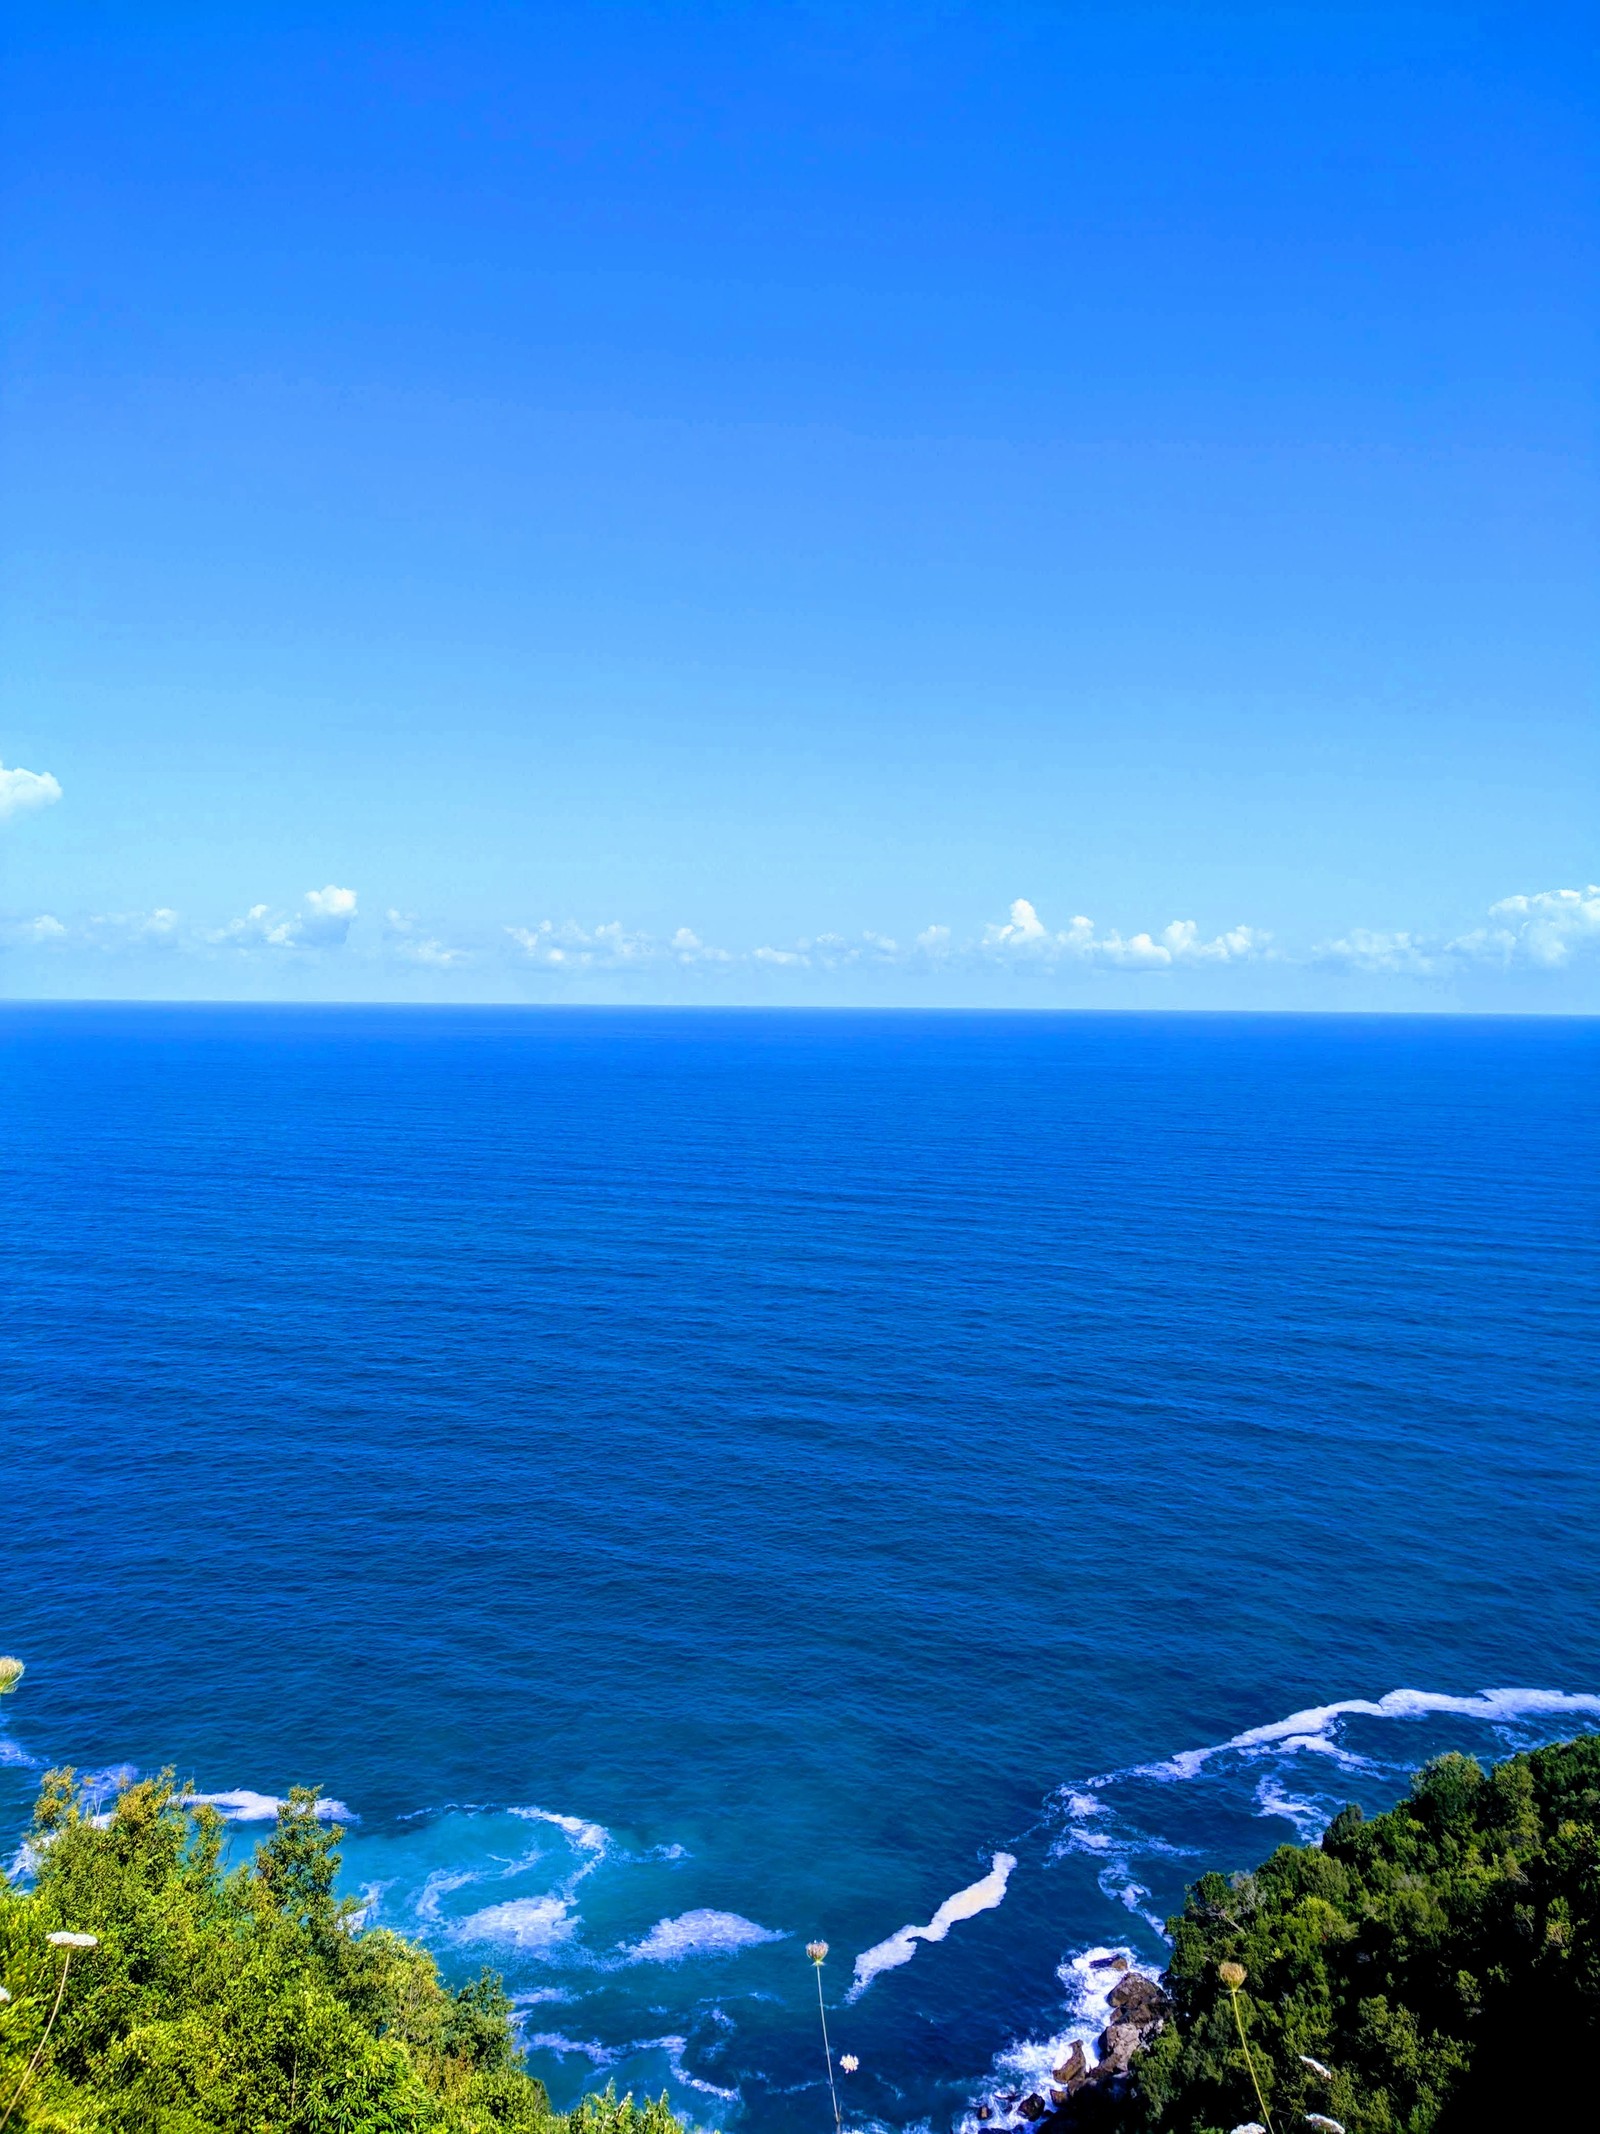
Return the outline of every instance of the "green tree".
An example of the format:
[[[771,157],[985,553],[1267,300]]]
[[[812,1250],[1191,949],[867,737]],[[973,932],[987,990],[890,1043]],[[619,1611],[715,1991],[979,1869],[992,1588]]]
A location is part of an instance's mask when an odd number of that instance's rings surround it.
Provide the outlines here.
[[[1257,2105],[1221,1965],[1242,1966],[1241,2017],[1266,2104],[1280,2128],[1318,2112],[1356,2134],[1458,2134],[1526,2119],[1532,2105],[1555,2113],[1534,2122],[1554,2128],[1583,2125],[1566,2100],[1587,2096],[1592,2114],[1600,2033],[1600,1736],[1589,1735],[1484,1769],[1468,1758],[1448,1755],[1421,1771],[1406,1802],[1371,1821],[1347,1807],[1314,1847],[1283,1846],[1251,1874],[1202,1876],[1169,1926],[1174,1947],[1167,1977],[1176,2017],[1135,2063],[1134,2091],[1120,2109],[1124,2126],[1170,2134],[1210,2134],[1256,2118]]]
[[[590,2098],[568,2119],[552,2114],[544,2087],[524,2070],[510,2029],[510,2002],[491,1971],[451,1992],[425,1950],[388,1931],[357,1932],[352,1902],[334,1896],[342,1832],[321,1814],[316,1793],[296,1788],[251,1860],[228,1873],[221,1868],[223,1825],[213,1809],[189,1806],[168,1772],[125,1789],[104,1820],[87,1815],[70,1770],[46,1776],[27,1843],[32,1888],[0,1885],[0,1974],[10,1999],[0,2005],[0,2113],[17,2097],[8,2128],[39,2134],[569,2134],[684,2134],[666,2105]],[[48,1937],[63,1931],[95,1936],[95,1946],[74,1950],[65,1992],[60,1992],[64,1954]]]

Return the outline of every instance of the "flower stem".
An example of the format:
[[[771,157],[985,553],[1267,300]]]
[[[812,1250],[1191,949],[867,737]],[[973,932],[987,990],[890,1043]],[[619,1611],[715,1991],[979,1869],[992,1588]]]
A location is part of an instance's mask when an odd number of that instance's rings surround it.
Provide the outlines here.
[[[1269,2134],[1272,2134],[1272,2122],[1270,2113],[1265,2103],[1244,2029],[1238,1998],[1237,1988],[1230,1984],[1229,1990],[1242,2049],[1256,2099]]]
[[[834,2114],[836,2134],[842,2134],[842,2120],[839,2109],[830,2045],[827,2032],[825,2008],[823,1997],[821,1963],[815,1965],[819,2002],[819,2010],[826,2057],[830,2094]]]

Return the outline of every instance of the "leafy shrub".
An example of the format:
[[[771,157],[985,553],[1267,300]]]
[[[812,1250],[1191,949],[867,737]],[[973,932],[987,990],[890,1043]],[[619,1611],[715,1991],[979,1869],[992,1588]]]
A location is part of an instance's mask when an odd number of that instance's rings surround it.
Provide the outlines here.
[[[1550,2128],[1589,2123],[1569,2102],[1586,2095],[1594,2112],[1600,2039],[1600,1734],[1482,1768],[1466,1756],[1448,1755],[1419,1773],[1408,1801],[1369,1822],[1348,1806],[1314,1847],[1283,1846],[1251,1875],[1204,1875],[1174,1921],[1169,1984],[1177,2017],[1139,2058],[1127,2125],[1168,2134],[1214,2134],[1258,2115],[1220,1963],[1242,1964],[1249,1982],[1240,1997],[1251,2053],[1275,2124],[1293,2127],[1318,2112],[1355,2134],[1450,2134],[1526,2121],[1530,2106],[1554,2107]]]
[[[32,1890],[0,1885],[0,1975],[11,1998],[0,2006],[0,2113],[42,2044],[45,2051],[9,2123],[37,2134],[569,2134],[684,2134],[666,2105],[593,2097],[566,2119],[552,2114],[544,2086],[524,2071],[509,2028],[510,2003],[492,1972],[450,1992],[426,1951],[387,1931],[355,1932],[355,1903],[333,1896],[342,1830],[320,1819],[316,1794],[295,1789],[250,1864],[222,1872],[222,1821],[211,1807],[187,1808],[169,1774],[125,1789],[107,1819],[86,1815],[69,1770],[47,1775],[28,1842]],[[96,1935],[96,1946],[75,1952],[54,2027],[49,2025],[64,1958],[46,1937],[63,1929]]]

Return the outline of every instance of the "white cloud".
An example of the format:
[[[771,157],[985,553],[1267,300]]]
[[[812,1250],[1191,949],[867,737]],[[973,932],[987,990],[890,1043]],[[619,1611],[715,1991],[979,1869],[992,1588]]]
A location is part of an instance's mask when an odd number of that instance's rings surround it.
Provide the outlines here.
[[[0,762],[0,821],[14,814],[37,809],[53,804],[62,798],[62,788],[54,776],[48,773],[37,773],[17,767],[8,768]]]
[[[829,931],[785,945],[767,943],[736,953],[709,945],[689,927],[680,927],[666,940],[610,922],[588,929],[571,922],[540,921],[536,926],[507,926],[504,931],[529,960],[552,971],[612,971],[656,965],[743,965],[771,969],[832,971],[865,966],[923,969],[962,960],[1030,962],[1050,969],[1071,962],[1097,963],[1112,968],[1160,970],[1187,964],[1223,964],[1269,955],[1267,934],[1243,925],[1203,941],[1193,920],[1172,921],[1158,934],[1098,933],[1090,919],[1077,915],[1060,932],[1047,929],[1031,901],[1019,898],[1011,905],[1007,922],[987,926],[976,940],[957,942],[950,927],[938,923],[922,929],[908,943],[870,928],[853,937]]]
[[[7,921],[0,930],[0,942],[9,947],[53,946],[64,942],[69,936],[69,929],[54,915],[46,913],[29,920]]]
[[[987,958],[1054,966],[1076,960],[1124,969],[1164,969],[1183,964],[1226,963],[1253,959],[1267,953],[1269,934],[1240,925],[1208,941],[1201,939],[1195,921],[1173,920],[1157,936],[1145,931],[1126,937],[1115,929],[1101,935],[1087,915],[1075,915],[1061,931],[1052,932],[1043,924],[1034,905],[1023,897],[1012,902],[1007,923],[986,926],[978,947]]]
[[[343,945],[357,912],[357,893],[352,889],[328,883],[323,889],[307,891],[304,897],[305,913],[294,925],[298,929],[294,936],[295,945]]]
[[[1160,938],[1174,962],[1210,962],[1221,963],[1252,958],[1264,954],[1270,935],[1242,924],[1206,941],[1199,940],[1197,927],[1193,921],[1173,921],[1164,929]]]
[[[172,944],[179,938],[179,913],[171,907],[158,907],[146,913],[103,914],[92,916],[84,929],[85,936],[100,947],[113,948],[129,945]]]
[[[599,938],[607,929],[596,929],[593,934],[576,925],[545,920],[533,928],[509,927],[505,930],[532,961],[554,968],[584,968],[593,964],[603,948]]]
[[[357,891],[329,883],[322,889],[305,892],[302,912],[286,916],[276,915],[266,903],[254,904],[242,918],[206,937],[216,945],[285,950],[343,946],[357,912]]]
[[[989,925],[983,934],[983,946],[993,949],[1033,949],[1048,943],[1051,939],[1041,922],[1034,906],[1027,899],[1019,898],[1011,903],[1009,924]],[[1074,925],[1088,926],[1088,920],[1074,921]]]
[[[1074,943],[1074,953],[1094,958],[1119,968],[1168,968],[1174,960],[1172,952],[1164,943],[1157,943],[1148,932],[1141,932],[1125,940],[1116,931],[1100,940],[1092,940],[1080,946]]]
[[[818,968],[831,971],[865,964],[896,965],[907,961],[906,953],[893,938],[868,929],[855,939],[830,931],[797,940],[792,948],[763,945],[752,952],[751,961],[771,967]]]
[[[726,964],[734,960],[726,950],[706,945],[689,927],[679,927],[671,938],[671,952],[679,962],[684,964],[713,963]]]
[[[1445,939],[1405,931],[1388,933],[1358,929],[1314,949],[1312,961],[1364,972],[1417,976],[1452,976],[1475,967],[1559,969],[1576,955],[1600,946],[1600,885],[1509,896],[1490,906],[1488,918],[1496,923]]]
[[[521,958],[553,975],[623,973],[896,971],[909,974],[1007,969],[1043,980],[1094,969],[1123,973],[1219,970],[1247,963],[1296,964],[1417,980],[1518,969],[1556,971],[1600,947],[1600,886],[1510,895],[1491,906],[1481,926],[1453,935],[1356,928],[1298,955],[1279,949],[1262,929],[1240,924],[1206,937],[1191,918],[1125,934],[1080,914],[1053,928],[1029,898],[1014,899],[1004,920],[961,936],[942,923],[897,936],[869,929],[851,936],[831,931],[737,951],[717,946],[686,925],[657,935],[612,920],[592,927],[550,920],[502,930]],[[173,908],[62,919],[51,913],[0,919],[0,945],[10,949],[53,947],[133,954],[159,947],[204,955],[229,950],[269,958],[344,947],[360,912],[355,889],[330,883],[308,891],[289,912],[260,902],[225,927],[209,930],[184,924]],[[427,970],[484,969],[495,953],[489,945],[458,946],[430,931],[416,916],[390,908],[370,953]]]
[[[1440,953],[1422,938],[1409,932],[1388,933],[1358,928],[1345,937],[1319,945],[1313,953],[1314,960],[1364,972],[1410,975],[1433,975],[1442,968]]]
[[[1544,967],[1565,965],[1574,951],[1600,945],[1600,885],[1591,884],[1583,889],[1567,889],[1507,897],[1490,907],[1489,917],[1503,921],[1500,931],[1513,936],[1515,952]]]
[[[231,943],[242,946],[262,945],[267,940],[272,924],[270,907],[265,902],[251,906],[245,915],[207,937],[218,945]]]
[[[467,950],[447,945],[434,937],[419,933],[416,918],[391,907],[385,914],[386,943],[391,952],[402,960],[424,968],[451,968],[470,960]]]
[[[731,964],[736,960],[728,951],[707,943],[689,927],[678,927],[666,942],[648,932],[629,930],[616,920],[587,929],[574,923],[545,920],[532,927],[508,927],[504,930],[532,962],[554,970],[618,970],[666,965],[687,967]]]
[[[467,960],[467,951],[447,945],[431,937],[423,937],[401,944],[400,952],[406,960],[423,967],[434,968],[452,968]]]
[[[73,943],[106,953],[143,946],[173,944],[178,940],[179,916],[175,909],[161,907],[146,913],[97,914],[67,924],[48,912],[30,920],[6,922],[2,930],[6,941],[10,946],[65,946]]]

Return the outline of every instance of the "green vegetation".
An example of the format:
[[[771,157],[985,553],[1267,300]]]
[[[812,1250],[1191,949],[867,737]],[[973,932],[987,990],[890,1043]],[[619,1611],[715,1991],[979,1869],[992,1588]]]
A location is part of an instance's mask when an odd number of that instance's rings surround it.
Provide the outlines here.
[[[426,1952],[387,1931],[355,1932],[353,1902],[333,1897],[341,1830],[319,1819],[315,1794],[296,1790],[251,1862],[228,1873],[221,1864],[223,1824],[212,1808],[186,1809],[169,1775],[127,1788],[102,1828],[84,1812],[69,1771],[49,1774],[34,1813],[32,1890],[0,1887],[0,2116],[21,2090],[4,2134],[381,2134],[684,2134],[665,2103],[589,2097],[571,2116],[552,2115],[543,2086],[524,2072],[511,2040],[508,2000],[490,1972],[452,1994]],[[66,1932],[94,1945],[71,1947],[49,1939]]]
[[[1202,1877],[1177,1920],[1168,1983],[1177,2017],[1134,2062],[1135,2092],[1119,2116],[1122,2126],[1173,2134],[1208,2134],[1260,2119],[1263,2102],[1277,2133],[1335,2121],[1350,2134],[1436,2134],[1528,2124],[1545,2130],[1594,2125],[1600,2112],[1600,1734],[1482,1768],[1467,1757],[1448,1755],[1420,1772],[1408,1801],[1369,1822],[1347,1807],[1315,1847],[1283,1846],[1252,1875]]]

